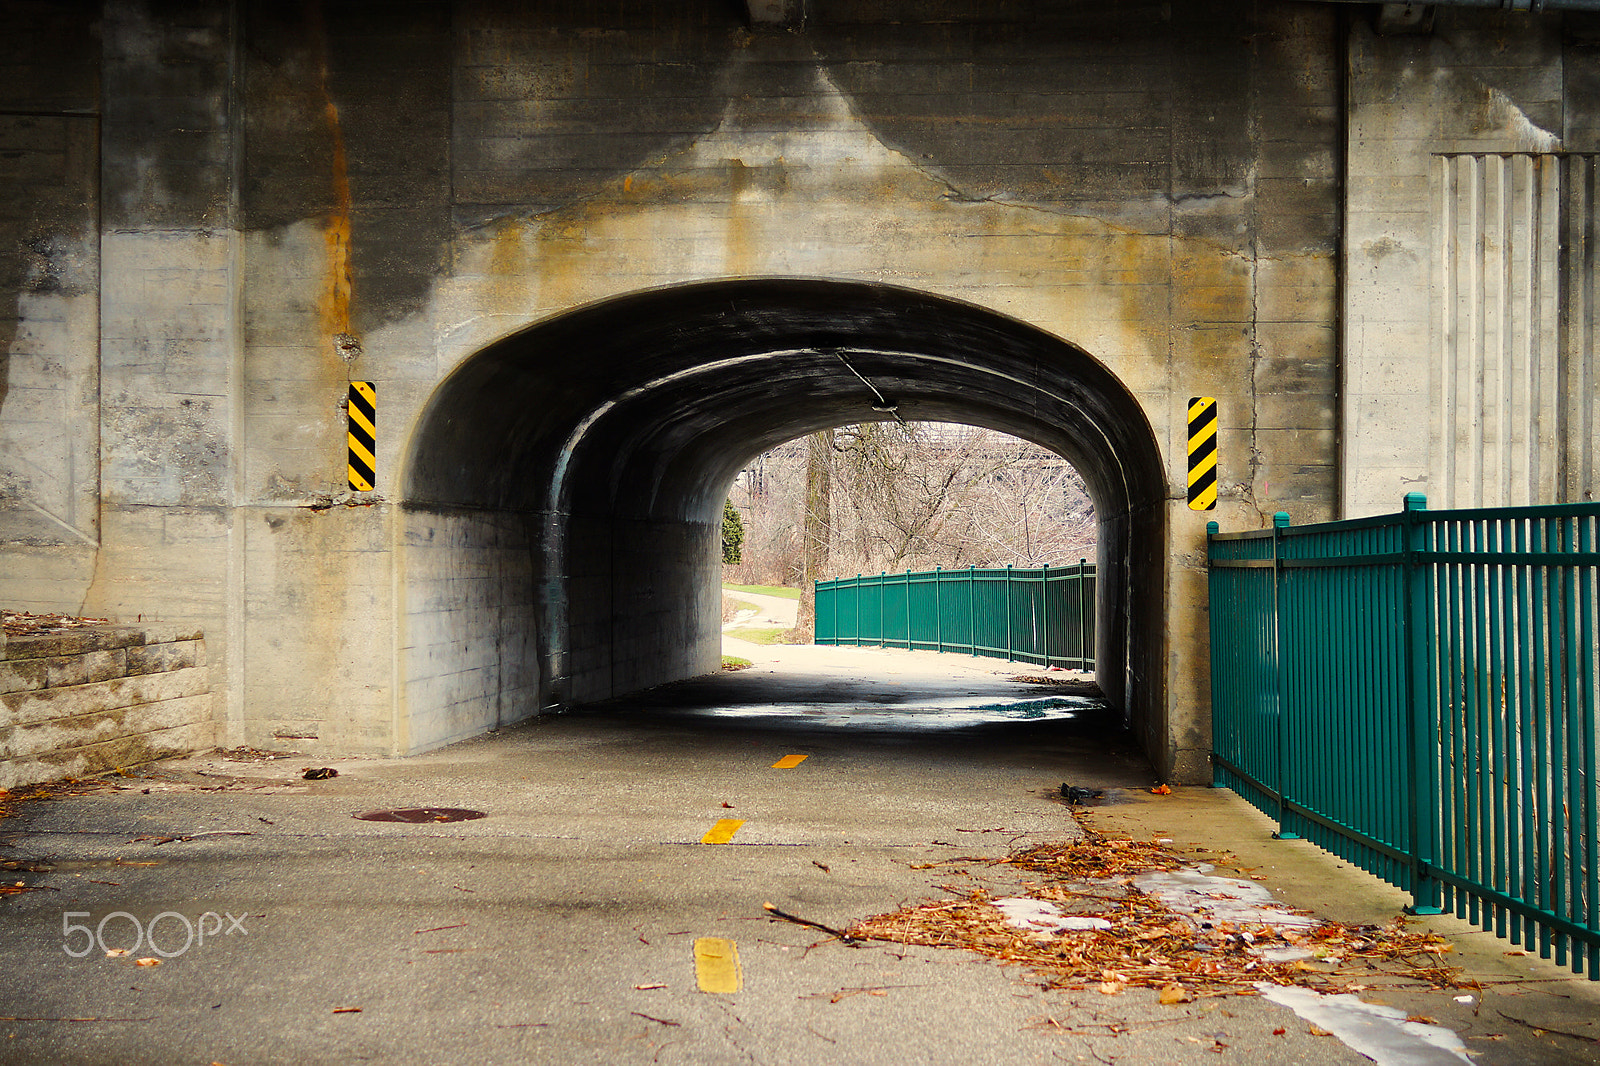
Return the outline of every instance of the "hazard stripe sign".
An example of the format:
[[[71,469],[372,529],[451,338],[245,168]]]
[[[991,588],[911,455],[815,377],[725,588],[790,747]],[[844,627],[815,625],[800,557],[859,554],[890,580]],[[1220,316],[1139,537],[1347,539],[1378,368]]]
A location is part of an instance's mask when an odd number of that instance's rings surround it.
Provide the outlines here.
[[[1211,397],[1195,397],[1190,399],[1188,410],[1188,506],[1194,510],[1211,510],[1215,508],[1217,495],[1217,452],[1216,448],[1217,408],[1216,400]]]
[[[372,381],[352,381],[349,386],[348,407],[348,485],[353,491],[370,491],[374,488],[376,475],[375,442],[375,391]]]

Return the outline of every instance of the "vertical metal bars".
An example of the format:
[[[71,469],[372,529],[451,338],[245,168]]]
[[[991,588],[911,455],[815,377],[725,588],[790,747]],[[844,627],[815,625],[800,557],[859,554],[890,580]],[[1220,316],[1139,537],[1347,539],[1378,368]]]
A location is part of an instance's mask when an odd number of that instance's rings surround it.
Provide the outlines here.
[[[1284,835],[1302,835],[1412,893],[1418,910],[1447,910],[1600,980],[1600,788],[1597,783],[1600,579],[1600,504],[1430,512],[1415,494],[1399,515],[1225,535],[1209,527],[1214,779],[1279,819]]]
[[[1070,567],[1019,569],[1013,567],[865,575],[816,583],[816,644],[867,644],[923,650],[949,651],[1080,670],[1095,669],[1095,566],[1082,560]]]

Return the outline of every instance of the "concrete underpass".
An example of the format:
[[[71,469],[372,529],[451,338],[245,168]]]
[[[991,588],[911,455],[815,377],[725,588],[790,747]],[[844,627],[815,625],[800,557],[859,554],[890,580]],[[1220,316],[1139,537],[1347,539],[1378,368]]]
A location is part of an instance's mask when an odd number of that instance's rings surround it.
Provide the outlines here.
[[[1156,776],[1181,784],[1211,779],[1205,532],[1382,514],[1420,490],[1434,509],[1593,500],[1599,467],[1599,73],[1593,0],[1375,5],[1280,0],[1053,4],[852,0],[695,3],[422,0],[404,5],[0,0],[11,44],[0,83],[0,301],[0,605],[135,626],[179,679],[131,682],[103,675],[126,648],[109,648],[69,687],[140,687],[139,714],[107,706],[6,726],[58,775],[88,775],[213,746],[300,750],[310,758],[422,755],[480,734],[709,672],[717,665],[717,516],[729,482],[752,455],[814,429],[895,417],[989,426],[1057,451],[1085,476],[1099,519],[1098,685]],[[1216,509],[1190,507],[1188,409],[1194,396],[1216,400]],[[352,420],[351,395],[376,397],[371,441]],[[39,687],[48,669],[7,663],[8,684]]]
[[[885,286],[773,281],[690,286],[619,299],[525,330],[478,353],[439,386],[412,439],[404,506],[404,645],[417,662],[412,674],[430,679],[429,659],[477,662],[528,683],[489,690],[476,700],[427,680],[410,682],[407,750],[425,749],[528,713],[505,705],[507,687],[524,702],[534,689],[543,710],[588,703],[714,670],[720,660],[720,510],[733,476],[758,452],[815,429],[892,417],[982,425],[1032,440],[1066,456],[1084,474],[1100,521],[1098,681],[1112,708],[1165,763],[1171,745],[1165,688],[1164,485],[1157,448],[1137,402],[1096,360],[1055,338],[981,309]],[[478,675],[457,669],[453,676],[478,684]]]

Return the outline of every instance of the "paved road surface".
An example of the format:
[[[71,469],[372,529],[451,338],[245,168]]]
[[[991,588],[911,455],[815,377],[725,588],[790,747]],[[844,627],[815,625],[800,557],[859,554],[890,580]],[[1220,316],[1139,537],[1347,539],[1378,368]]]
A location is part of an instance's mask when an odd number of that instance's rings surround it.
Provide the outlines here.
[[[786,671],[772,666],[663,689],[587,713],[550,718],[409,760],[339,760],[336,779],[303,781],[304,758],[242,764],[208,756],[160,765],[114,792],[25,804],[0,827],[0,853],[32,891],[0,897],[0,936],[7,972],[0,996],[0,1061],[94,1063],[820,1063],[1361,1063],[1365,1058],[1264,1000],[1231,998],[1161,1007],[1152,993],[1044,992],[1025,973],[958,951],[879,944],[854,949],[763,914],[763,901],[833,926],[980,882],[1015,885],[1006,867],[926,865],[1072,835],[1077,826],[1053,793],[1064,779],[1107,788],[1130,827],[1189,812],[1180,834],[1226,833],[1229,848],[1283,847],[1226,794],[1189,789],[1155,807],[1147,764],[1124,743],[1099,736],[1072,705],[1017,709],[1041,693],[1004,680],[1005,664],[904,653],[806,649]],[[1510,1036],[1468,1044],[1488,1062],[1586,1061],[1587,1044],[1529,1035],[1503,1019],[1435,995],[1418,1008],[1466,1031]],[[701,992],[694,947],[704,937],[734,942],[743,973],[741,991]],[[356,821],[356,812],[412,807],[471,807],[488,817],[445,825]],[[131,945],[136,920],[171,957],[150,968],[96,946],[77,959],[96,928],[109,948]],[[885,717],[898,710],[930,724],[961,704],[969,720],[920,731]],[[1544,993],[1502,1009],[1525,1017],[1558,1001]],[[723,819],[742,821],[725,845],[700,842]],[[874,681],[850,681],[866,656],[880,663]],[[185,921],[208,932],[185,947]],[[1332,898],[1351,900],[1350,874]]]
[[[742,591],[724,590],[725,596],[754,607],[753,613],[749,608],[741,610],[731,622],[725,625],[724,629],[739,627],[764,628],[771,627],[787,629],[795,627],[798,610],[798,600],[794,599]]]

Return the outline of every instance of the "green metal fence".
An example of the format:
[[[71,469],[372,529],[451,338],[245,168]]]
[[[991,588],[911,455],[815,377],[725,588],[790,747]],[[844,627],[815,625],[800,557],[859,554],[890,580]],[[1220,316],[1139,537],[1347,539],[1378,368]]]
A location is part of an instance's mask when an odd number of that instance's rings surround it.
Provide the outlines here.
[[[1074,566],[1030,569],[992,568],[871,575],[817,582],[815,640],[816,644],[853,644],[955,652],[1085,670],[1094,669],[1095,567],[1082,560]]]
[[[1211,523],[1209,559],[1214,780],[1276,817],[1283,837],[1304,837],[1412,893],[1419,913],[1447,910],[1600,981],[1600,867],[1597,863],[1596,692],[1600,663],[1595,616],[1600,600],[1600,504],[1428,513],[1424,497],[1411,495],[1399,515],[1293,528],[1281,512],[1270,530],[1223,534]]]

